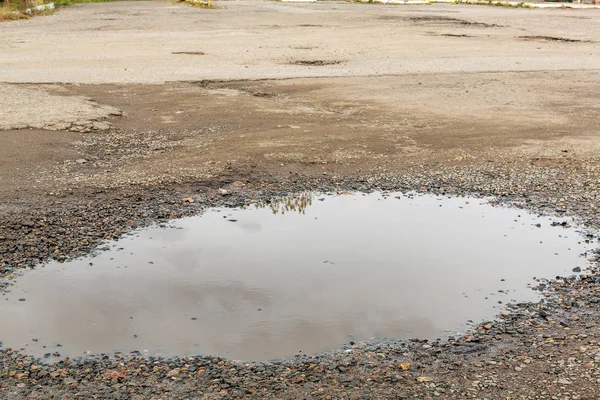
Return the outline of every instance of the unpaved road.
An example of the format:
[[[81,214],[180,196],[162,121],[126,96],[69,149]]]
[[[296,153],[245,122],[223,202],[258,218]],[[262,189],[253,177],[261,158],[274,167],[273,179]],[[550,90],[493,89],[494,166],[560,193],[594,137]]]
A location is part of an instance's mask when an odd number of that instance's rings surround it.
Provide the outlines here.
[[[14,270],[48,259],[63,260],[87,252],[102,241],[155,221],[187,215],[209,205],[238,205],[287,193],[313,189],[327,190],[414,189],[425,192],[497,196],[497,200],[537,211],[575,217],[590,228],[599,228],[600,72],[600,10],[538,10],[442,5],[400,7],[336,2],[292,4],[263,1],[221,1],[217,10],[198,9],[167,2],[130,2],[81,5],[62,9],[52,16],[0,24],[0,127],[0,219],[0,285],[5,286]],[[368,346],[329,355],[256,367],[205,358],[185,360],[92,360],[43,366],[8,351],[0,352],[0,398],[193,398],[309,398],[382,398],[596,399],[600,376],[598,278],[594,271],[583,279],[552,282],[545,287],[551,294],[544,305],[524,305],[503,319],[451,343],[429,347],[417,342],[382,348]],[[412,365],[406,372],[399,365],[406,361]],[[221,197],[221,187],[233,193]]]

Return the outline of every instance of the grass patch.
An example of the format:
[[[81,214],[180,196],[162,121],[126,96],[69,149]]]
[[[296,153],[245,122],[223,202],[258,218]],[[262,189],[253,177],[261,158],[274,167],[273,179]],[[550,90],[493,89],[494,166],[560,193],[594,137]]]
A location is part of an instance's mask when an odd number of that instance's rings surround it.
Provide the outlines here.
[[[5,0],[0,2],[0,9],[4,12],[25,11],[25,10],[34,6],[40,4],[32,0]]]
[[[219,8],[219,7],[213,4],[211,0],[177,0],[180,2],[186,2],[190,4],[191,6],[195,7],[211,9],[215,9]]]
[[[0,22],[7,21],[23,19],[26,19],[30,17],[26,14],[22,13],[16,13],[13,11],[8,11],[1,9],[0,10]]]
[[[2,1],[0,0],[0,22],[14,20],[27,19],[34,15],[50,15],[54,11],[50,9],[40,10],[34,10],[36,6],[44,4],[43,0],[6,0]]]
[[[106,2],[121,1],[119,0],[52,0],[55,4],[57,6],[67,6],[79,3],[95,3]]]
[[[47,3],[54,3],[55,7],[72,5],[78,3],[94,3],[114,1],[122,1],[120,0],[0,0],[0,21],[27,19],[35,15],[50,15],[55,10],[35,10],[33,7]],[[26,13],[24,12],[29,9],[32,11]]]

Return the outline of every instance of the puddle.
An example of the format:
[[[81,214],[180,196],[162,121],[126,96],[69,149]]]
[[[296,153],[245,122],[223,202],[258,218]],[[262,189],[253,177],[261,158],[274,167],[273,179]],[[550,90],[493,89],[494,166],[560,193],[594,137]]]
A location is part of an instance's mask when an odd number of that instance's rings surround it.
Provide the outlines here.
[[[62,264],[56,263],[24,274],[0,303],[0,338],[6,346],[40,356],[48,353],[75,356],[92,353],[135,350],[151,355],[174,355],[209,354],[244,360],[263,360],[293,355],[300,351],[308,354],[334,349],[348,342],[376,338],[444,337],[466,328],[465,321],[491,319],[507,302],[536,300],[537,293],[526,286],[536,278],[570,274],[573,267],[586,267],[586,259],[578,255],[590,248],[574,230],[551,226],[552,219],[532,217],[519,210],[491,207],[481,200],[397,195],[352,195],[303,197],[296,201],[286,200],[266,208],[208,210],[204,215],[175,221],[169,227],[141,230],[111,245],[111,249],[91,258],[85,258]]]

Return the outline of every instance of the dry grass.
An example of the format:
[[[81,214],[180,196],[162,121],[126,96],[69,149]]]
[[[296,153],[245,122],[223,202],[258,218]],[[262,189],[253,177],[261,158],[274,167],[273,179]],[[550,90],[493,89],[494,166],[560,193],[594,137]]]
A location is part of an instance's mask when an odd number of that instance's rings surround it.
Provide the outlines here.
[[[0,2],[0,21],[9,20],[14,20],[28,18],[28,15],[22,12],[36,4],[33,0],[5,0]]]
[[[3,21],[23,19],[27,19],[34,15],[44,15],[51,14],[54,10],[48,10],[38,11],[33,9],[33,7],[46,3],[53,2],[57,6],[66,6],[77,3],[91,3],[96,2],[119,1],[117,0],[0,0],[0,22]],[[32,9],[30,14],[23,12],[28,9]]]
[[[0,0],[0,22],[12,20],[27,19],[35,15],[48,15],[53,13],[55,9],[48,9],[36,10],[35,7],[53,1],[51,0]]]
[[[3,11],[23,11],[36,5],[34,1],[35,0],[5,0],[1,2]]]
[[[180,2],[186,2],[190,4],[191,6],[203,8],[214,9],[220,8],[219,7],[213,4],[211,0],[177,0]]]
[[[78,3],[89,3],[106,2],[121,1],[119,0],[50,0],[54,2],[56,6],[66,6]]]

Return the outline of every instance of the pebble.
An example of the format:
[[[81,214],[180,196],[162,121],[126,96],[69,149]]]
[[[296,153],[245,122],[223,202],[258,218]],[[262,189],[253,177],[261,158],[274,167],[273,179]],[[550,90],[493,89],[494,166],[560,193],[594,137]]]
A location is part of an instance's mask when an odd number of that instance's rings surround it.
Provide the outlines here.
[[[506,304],[501,318],[488,326],[476,326],[468,337],[457,335],[447,343],[426,345],[402,341],[383,344],[367,342],[316,356],[302,355],[290,359],[258,363],[248,363],[201,356],[166,359],[155,356],[92,355],[80,360],[61,359],[59,353],[47,353],[42,361],[6,348],[0,348],[0,396],[17,392],[14,398],[75,398],[79,396],[94,398],[225,398],[240,395],[256,399],[303,398],[428,398],[442,395],[449,399],[486,398],[549,398],[537,394],[544,390],[561,399],[566,397],[561,388],[591,398],[597,389],[596,360],[591,348],[599,346],[597,329],[600,278],[595,271],[589,274],[547,282],[540,291],[544,296],[544,318],[537,304]],[[565,198],[566,215],[576,215],[591,229],[600,227],[596,209],[588,207],[600,197],[595,185],[585,185],[587,177],[584,173],[574,173],[572,181],[559,179],[568,165],[562,166],[560,172],[540,167],[519,169],[499,166],[482,169],[476,165],[465,169],[440,168],[434,173],[423,171],[396,176],[372,175],[360,180],[326,177],[285,182],[283,186],[262,182],[254,192],[250,185],[243,195],[219,188],[218,193],[182,191],[194,195],[194,203],[184,202],[180,193],[171,194],[155,186],[93,195],[78,200],[66,191],[53,190],[49,202],[40,205],[40,210],[4,214],[0,231],[0,275],[7,276],[7,268],[19,269],[50,260],[63,262],[75,256],[84,255],[106,240],[120,237],[132,228],[193,214],[204,207],[242,205],[250,199],[266,201],[278,194],[311,190],[417,190],[431,193],[492,195],[499,204],[517,204],[544,214],[555,213],[558,198]],[[589,325],[590,336],[585,338],[572,334],[585,325]],[[107,370],[118,371],[112,380],[103,375]],[[525,368],[518,366],[529,358],[536,360]],[[579,380],[555,377],[565,374],[570,377],[582,375]],[[492,354],[497,365],[483,361]],[[397,367],[402,363],[411,364],[407,371]],[[573,315],[580,315],[582,321],[570,321]],[[478,379],[477,387],[471,388],[471,379]],[[561,326],[558,321],[565,321],[569,326]],[[62,196],[70,199],[62,203]]]

